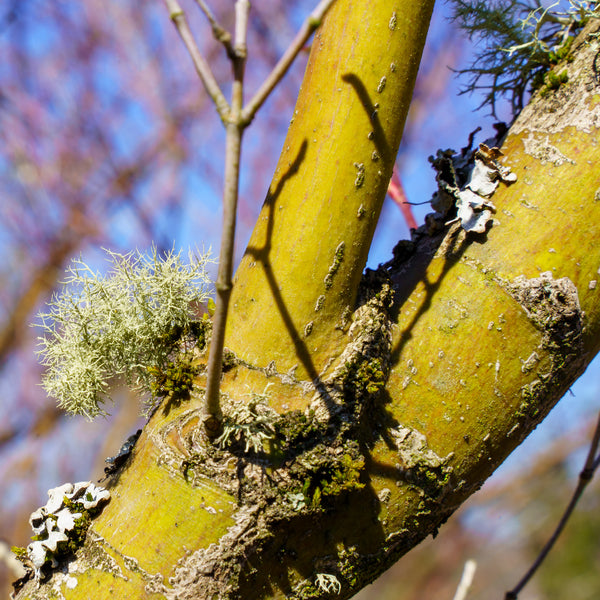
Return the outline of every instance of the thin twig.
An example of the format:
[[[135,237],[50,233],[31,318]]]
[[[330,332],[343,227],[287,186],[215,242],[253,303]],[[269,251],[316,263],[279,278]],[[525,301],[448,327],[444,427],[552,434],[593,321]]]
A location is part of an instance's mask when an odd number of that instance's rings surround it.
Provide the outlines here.
[[[320,24],[323,18],[335,1],[336,0],[321,0],[317,6],[307,18],[291,44],[263,83],[243,110],[242,117],[245,122],[249,123],[277,84],[283,77],[311,35]]]
[[[242,136],[245,126],[242,121],[241,116],[243,101],[243,80],[247,52],[246,43],[248,16],[250,5],[248,0],[236,0],[236,24],[234,44],[234,56],[232,60],[234,75],[230,118],[226,124],[225,182],[223,200],[223,222],[217,281],[215,285],[217,298],[207,369],[207,385],[205,395],[205,409],[206,413],[204,423],[207,434],[213,439],[221,433],[222,414],[220,408],[220,382],[222,371],[222,359],[227,315],[232,286],[233,262],[238,194],[241,144]]]
[[[220,381],[222,373],[222,358],[229,303],[232,287],[233,261],[239,181],[241,144],[243,132],[275,86],[283,77],[291,64],[335,0],[322,0],[309,16],[288,49],[248,105],[243,108],[243,82],[247,51],[247,33],[250,4],[248,0],[235,0],[236,22],[233,47],[227,33],[217,22],[204,0],[195,0],[211,24],[214,34],[225,46],[232,64],[234,77],[232,88],[231,106],[227,103],[208,65],[202,56],[189,28],[185,15],[176,0],[165,0],[171,18],[175,24],[191,56],[197,71],[207,91],[214,102],[226,128],[225,180],[223,198],[223,222],[218,274],[215,286],[217,299],[207,369],[204,424],[207,435],[213,439],[220,434],[222,426],[222,415],[220,407]]]
[[[201,10],[204,14],[209,22],[214,36],[216,40],[223,44],[230,59],[235,58],[234,48],[231,42],[231,34],[217,22],[214,15],[204,0],[195,0]]]
[[[452,600],[465,600],[472,584],[477,565],[476,561],[469,559],[465,563],[460,581],[455,594]]]
[[[202,55],[197,45],[190,29],[184,12],[176,0],[164,0],[169,12],[169,16],[175,25],[191,57],[197,72],[207,92],[213,101],[222,120],[225,122],[229,118],[230,107],[217,82],[208,64]]]
[[[600,455],[598,455],[598,448],[600,444],[600,413],[598,420],[584,467],[579,476],[578,484],[568,505],[555,530],[530,568],[514,588],[505,594],[505,600],[516,600],[519,593],[529,581],[545,559],[564,528],[584,490],[592,479],[595,471],[600,464]]]

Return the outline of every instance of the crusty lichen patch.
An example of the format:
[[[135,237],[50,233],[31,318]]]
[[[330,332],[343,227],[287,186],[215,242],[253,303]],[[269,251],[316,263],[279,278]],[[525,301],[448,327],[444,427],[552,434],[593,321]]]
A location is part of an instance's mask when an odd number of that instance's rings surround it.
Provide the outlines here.
[[[557,279],[553,278],[552,271],[542,273],[538,278],[529,279],[523,276],[519,276],[505,286],[507,290],[521,305],[535,326],[543,332],[544,346],[548,348],[561,347],[568,347],[579,352],[582,348],[583,314],[579,301],[577,288],[569,278],[565,277]]]
[[[595,62],[600,46],[600,38],[590,35],[599,29],[600,23],[598,19],[592,19],[572,45],[571,53],[575,60],[568,65],[568,85],[562,85],[551,93],[541,97],[535,97],[521,112],[511,128],[511,135],[519,135],[526,131],[533,132],[537,135],[544,136],[552,135],[570,127],[589,133],[600,127],[600,105],[593,100],[598,87]]]
[[[536,378],[521,388],[522,403],[519,409],[519,417],[525,421],[546,413],[549,408],[544,400],[555,395],[548,392],[558,389],[565,391],[575,372],[580,371],[585,363],[585,353],[582,336],[585,326],[585,316],[580,306],[577,288],[568,277],[554,279],[551,272],[544,272],[537,278],[516,277],[512,282],[502,282],[503,287],[522,307],[533,324],[542,333],[541,348],[549,353],[549,364],[540,365],[538,356],[534,349],[523,365],[522,370],[525,374],[535,370]]]

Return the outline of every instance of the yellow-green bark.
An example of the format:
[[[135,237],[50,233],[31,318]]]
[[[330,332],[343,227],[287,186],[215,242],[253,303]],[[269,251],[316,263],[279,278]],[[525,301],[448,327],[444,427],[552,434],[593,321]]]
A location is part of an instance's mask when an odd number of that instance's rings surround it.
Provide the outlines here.
[[[226,344],[245,360],[262,368],[272,361],[280,373],[297,366],[296,375],[302,379],[318,377],[328,360],[339,353],[347,327],[347,313],[354,308],[356,292],[391,174],[411,96],[433,4],[433,0],[392,2],[381,0],[370,2],[337,1],[325,19],[336,27],[322,27],[316,33],[307,70],[280,159],[264,205],[247,250],[235,278]]]
[[[467,235],[455,224],[447,233],[421,237],[405,261],[398,260],[361,291],[363,304],[352,313],[353,326],[334,329],[346,307],[353,309],[364,251],[348,243],[321,310],[329,318],[314,323],[311,335],[293,337],[312,313],[336,249],[349,231],[363,241],[371,229],[380,198],[357,220],[356,202],[366,203],[370,184],[384,194],[378,178],[367,179],[356,189],[353,170],[334,169],[333,177],[350,212],[337,208],[335,233],[325,229],[326,215],[310,202],[314,182],[301,168],[312,155],[314,173],[321,154],[310,143],[313,123],[294,124],[267,204],[237,280],[229,344],[243,361],[225,373],[222,390],[229,402],[244,401],[270,384],[268,402],[285,425],[262,453],[215,450],[201,435],[202,397],[200,389],[178,406],[161,406],[144,430],[131,463],[112,486],[112,500],[92,525],[86,547],[75,564],[76,587],[68,589],[60,574],[36,592],[31,583],[18,598],[48,598],[51,584],[59,585],[64,598],[317,598],[316,574],[333,574],[342,585],[338,598],[348,598],[443,522],[466,496],[473,492],[516,445],[538,423],[598,350],[600,339],[599,267],[600,187],[597,85],[592,69],[595,46],[581,44],[569,69],[569,84],[545,99],[535,99],[513,126],[504,145],[505,161],[519,177],[515,184],[500,187],[492,199],[499,211],[486,235]],[[353,39],[342,16],[350,6],[364,17],[353,24],[371,26],[356,2],[346,1],[331,15],[321,41],[335,34]],[[310,92],[316,66],[311,62],[302,97],[327,110],[341,92],[334,86]],[[357,143],[353,124],[335,133],[339,157],[370,151]],[[553,295],[554,316],[526,290]],[[400,126],[391,115],[381,122],[383,134],[391,139]],[[313,386],[303,351],[319,376],[319,388]],[[286,165],[296,159],[305,139],[306,147],[293,176]],[[401,32],[402,3],[397,4],[394,37]],[[311,255],[289,260],[290,250],[299,247]],[[356,77],[366,81],[376,71],[368,65]],[[296,436],[298,448],[275,447]],[[293,183],[295,192],[281,205],[285,189]],[[312,222],[319,235],[306,245]],[[280,375],[300,362],[294,377]],[[391,308],[386,276],[395,295]],[[329,60],[333,65],[340,56],[330,49]],[[563,307],[573,311],[565,321]],[[307,342],[317,340],[316,351]]]

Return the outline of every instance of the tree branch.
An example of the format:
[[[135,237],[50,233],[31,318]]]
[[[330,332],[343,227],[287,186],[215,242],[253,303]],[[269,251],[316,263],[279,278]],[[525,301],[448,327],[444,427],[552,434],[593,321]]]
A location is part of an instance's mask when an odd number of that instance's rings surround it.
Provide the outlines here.
[[[207,92],[213,101],[221,118],[225,122],[229,117],[230,107],[217,82],[208,64],[202,55],[195,41],[189,26],[184,12],[176,0],[164,0],[169,12],[169,16],[175,25],[189,53],[198,74]]]
[[[236,24],[232,64],[234,73],[234,80],[232,90],[232,102],[230,116],[226,124],[225,182],[223,200],[223,221],[218,273],[216,285],[217,302],[207,368],[207,380],[205,396],[205,430],[211,439],[220,435],[222,416],[219,399],[219,392],[222,369],[222,358],[227,317],[232,286],[233,260],[235,238],[237,203],[238,199],[241,144],[242,136],[245,126],[241,117],[243,98],[243,79],[247,52],[246,37],[250,5],[248,0],[236,0]]]
[[[231,42],[231,36],[229,32],[217,22],[212,12],[204,0],[195,0],[201,10],[204,14],[209,22],[214,36],[216,40],[223,44],[230,59],[234,59],[235,55],[233,46]]]
[[[316,28],[319,26],[323,18],[335,1],[336,0],[322,0],[308,17],[292,42],[277,64],[250,101],[243,110],[242,118],[246,123],[250,123],[258,110],[266,100],[276,85],[284,76],[294,60]]]
[[[505,600],[516,600],[519,593],[525,586],[533,576],[551,550],[574,510],[585,489],[593,477],[594,473],[600,462],[600,456],[598,456],[598,448],[600,444],[600,414],[598,420],[584,467],[579,476],[578,484],[568,505],[551,537],[549,539],[532,565],[516,586],[505,595]]]

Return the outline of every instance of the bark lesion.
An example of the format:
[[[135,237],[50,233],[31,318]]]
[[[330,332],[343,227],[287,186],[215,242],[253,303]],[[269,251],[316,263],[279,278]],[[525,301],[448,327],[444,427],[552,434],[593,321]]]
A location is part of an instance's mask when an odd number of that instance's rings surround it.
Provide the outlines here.
[[[537,278],[516,277],[512,282],[502,282],[503,287],[522,307],[530,321],[541,332],[541,340],[539,346],[540,354],[547,354],[548,360],[529,361],[524,372],[534,371],[534,379],[521,387],[522,402],[519,409],[519,420],[537,420],[551,408],[548,404],[548,399],[565,392],[569,385],[583,370],[587,361],[584,343],[585,315],[580,306],[577,288],[569,277],[554,279],[551,272],[544,272]]]

